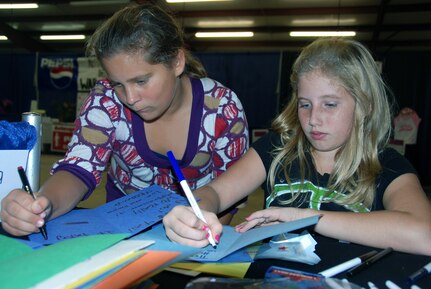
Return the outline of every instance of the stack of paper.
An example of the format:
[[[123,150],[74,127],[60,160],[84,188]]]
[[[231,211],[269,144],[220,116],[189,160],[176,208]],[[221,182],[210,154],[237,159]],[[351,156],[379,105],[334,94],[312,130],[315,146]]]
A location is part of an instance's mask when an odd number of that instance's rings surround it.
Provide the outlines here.
[[[4,288],[25,289],[68,289],[95,288],[99,289],[108,288],[123,288],[145,279],[172,263],[182,253],[170,251],[143,251],[155,241],[141,240],[121,240],[126,236],[122,234],[114,234],[112,235],[100,235],[75,238],[51,245],[35,251],[14,239],[0,235],[0,247],[8,247],[7,253],[1,255],[0,264],[0,282]]]
[[[124,240],[101,252],[79,263],[78,263],[59,273],[36,285],[33,289],[43,289],[48,288],[52,289],[69,288],[79,288],[86,285],[96,283],[102,276],[106,276],[106,273],[112,273],[147,253],[143,249],[153,243],[152,241],[137,241]]]
[[[0,282],[3,288],[12,288],[16,289],[25,288],[29,288],[63,271],[76,264],[86,260],[124,239],[126,235],[122,234],[112,234],[108,235],[103,235],[89,236],[71,239],[49,246],[37,250],[33,250],[14,239],[0,235],[0,247],[9,249],[4,251],[14,252],[14,253],[0,259]]]
[[[208,273],[221,276],[240,278],[244,277],[254,259],[254,257],[260,246],[260,241],[259,244],[247,246],[248,247],[243,248],[238,251],[227,256],[218,261],[214,262],[204,262],[182,261],[176,263],[171,265],[168,270],[172,270],[184,274],[191,274],[188,272],[204,273]],[[183,271],[176,271],[181,269]]]

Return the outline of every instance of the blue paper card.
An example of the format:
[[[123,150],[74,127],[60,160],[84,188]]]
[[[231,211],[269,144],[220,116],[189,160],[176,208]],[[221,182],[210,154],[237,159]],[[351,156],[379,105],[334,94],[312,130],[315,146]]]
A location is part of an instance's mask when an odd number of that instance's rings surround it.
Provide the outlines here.
[[[232,226],[224,226],[223,232],[221,236],[220,241],[216,249],[211,246],[207,246],[205,250],[196,255],[192,256],[190,260],[202,262],[206,262],[217,261],[242,248],[258,241],[283,233],[292,231],[312,225],[316,224],[320,216],[314,216],[306,218],[288,222],[279,223],[279,224],[257,227],[243,233],[236,232]]]
[[[319,216],[314,216],[293,221],[268,226],[258,227],[243,233],[236,232],[232,226],[224,226],[220,241],[216,248],[209,245],[202,249],[187,260],[194,261],[206,263],[213,262],[238,262],[245,261],[239,250],[251,244],[264,239],[283,233],[306,227],[317,223]],[[142,233],[132,238],[136,238],[150,240],[155,240],[156,242],[154,246],[159,246],[159,244],[168,244],[168,246],[175,246],[176,251],[188,250],[190,247],[177,244],[170,242],[166,236],[164,229],[162,225],[157,225],[150,230]],[[233,255],[234,251],[238,253],[238,255]]]
[[[113,234],[124,233],[130,236],[140,232],[162,220],[163,217],[174,207],[178,205],[188,205],[187,199],[175,193],[153,184],[152,186],[125,196],[93,209],[82,209],[74,210],[47,223],[46,227],[48,235],[48,240],[44,240],[40,233],[29,235],[31,241],[41,244],[51,244],[72,238],[83,236],[103,234]]]

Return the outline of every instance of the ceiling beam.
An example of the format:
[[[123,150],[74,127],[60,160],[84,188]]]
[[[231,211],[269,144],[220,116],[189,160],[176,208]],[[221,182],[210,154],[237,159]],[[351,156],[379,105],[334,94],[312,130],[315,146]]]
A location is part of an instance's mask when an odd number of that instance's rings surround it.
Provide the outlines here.
[[[227,32],[234,31],[252,31],[258,33],[287,33],[291,31],[326,31],[341,30],[339,31],[348,30],[354,30],[358,32],[373,32],[376,25],[365,25],[337,26],[332,26],[260,26],[240,28],[236,27],[213,28],[209,28],[185,27],[185,33],[194,33],[200,31],[213,32],[222,30]],[[417,23],[419,24],[387,25],[380,25],[380,31],[388,32],[395,31],[424,31],[431,30],[431,23]]]
[[[5,35],[8,39],[9,41],[13,42],[14,45],[21,47],[27,50],[32,52],[37,51],[43,51],[52,52],[53,50],[47,46],[46,46],[23,33],[14,29],[7,24],[0,21],[0,34],[1,34]]]
[[[1,17],[3,21],[16,23],[25,22],[29,23],[40,22],[46,23],[47,22],[65,22],[88,21],[100,21],[109,18],[112,14],[102,14],[80,15],[49,15],[27,16],[19,16],[11,14],[12,15],[2,15]]]
[[[247,28],[228,27],[221,29],[228,32],[233,31],[252,31],[256,33],[288,33],[292,31],[328,31],[336,29],[341,31],[346,30],[354,30],[357,32],[373,32],[375,25],[356,25],[354,26],[259,26]],[[419,23],[417,24],[395,25],[382,25],[380,28],[380,32],[414,31],[424,31],[431,30],[431,23]],[[66,34],[75,34],[78,32],[85,35],[92,35],[95,30],[81,30],[77,31],[63,30],[59,30],[51,32],[44,32],[29,30],[20,30],[24,33],[33,37],[39,37],[42,33],[45,35]],[[186,27],[184,30],[185,34],[193,34],[199,31],[213,32],[220,31],[220,28],[208,28]]]
[[[176,16],[180,18],[223,17],[232,16],[236,17],[247,16],[290,16],[325,15],[332,14],[336,15],[341,14],[370,14],[379,12],[380,6],[355,6],[353,7],[335,7],[301,8],[271,9],[242,9],[220,10],[206,10],[184,11],[176,11]],[[1,15],[4,22],[56,22],[81,21],[100,21],[109,18],[112,14],[99,14],[77,15],[60,15],[56,16],[50,15],[26,16],[19,16],[11,14],[12,15]],[[386,13],[399,13],[418,12],[431,11],[431,3],[426,3],[422,4],[390,5],[386,7]],[[46,1],[55,3],[60,1]]]
[[[310,43],[313,40],[307,41],[286,41],[280,40],[282,41],[218,41],[214,42],[210,41],[193,41],[189,43],[192,50],[200,51],[211,48],[227,48],[231,47],[254,48],[270,47],[287,48],[293,48],[302,47]],[[394,46],[403,47],[411,47],[411,45],[420,46],[425,48],[431,46],[431,40],[423,40],[417,39],[419,40],[393,41],[377,41],[377,47],[390,47]],[[369,46],[372,43],[368,41],[362,41],[362,43]]]
[[[302,47],[310,43],[310,41],[301,40],[303,41],[284,40],[276,41],[204,41],[188,40],[187,44],[192,51],[204,51],[210,48],[231,48],[235,47],[244,48],[264,48],[269,47],[274,48],[274,47],[282,49],[287,48],[293,48]],[[389,40],[382,40],[377,42],[377,48],[390,46],[403,47],[411,47],[412,45],[425,48],[431,46],[431,40],[416,39],[416,40],[395,41]],[[85,44],[82,42],[57,42],[47,44],[48,47],[53,46],[61,51],[67,51],[72,50],[76,52],[84,52],[85,48]],[[7,49],[13,48],[16,46],[12,43],[3,43],[0,47]],[[361,41],[366,45],[371,45],[371,42],[367,41]]]
[[[378,13],[377,14],[375,26],[372,37],[371,42],[371,48],[370,46],[371,51],[375,51],[376,49],[377,44],[376,44],[379,39],[379,37],[386,11],[388,5],[391,0],[381,0],[381,2]]]
[[[177,16],[187,18],[215,17],[238,16],[289,16],[308,15],[349,14],[365,14],[378,13],[380,6],[376,5],[377,6],[363,6],[341,7],[324,7],[302,8],[265,9],[242,9],[220,10],[206,10],[184,11],[177,11]],[[396,13],[431,11],[431,3],[425,3],[421,4],[409,4],[391,5],[387,7],[387,12]]]

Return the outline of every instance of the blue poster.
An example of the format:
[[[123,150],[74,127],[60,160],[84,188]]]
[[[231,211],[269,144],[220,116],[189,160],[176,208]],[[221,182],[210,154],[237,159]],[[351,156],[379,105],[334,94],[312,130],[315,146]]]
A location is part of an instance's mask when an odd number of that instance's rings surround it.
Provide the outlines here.
[[[63,55],[46,55],[40,54],[38,60],[38,68],[37,75],[39,99],[39,109],[45,109],[47,116],[58,119],[62,122],[73,122],[75,118],[77,93],[77,77],[78,71],[77,56]]]

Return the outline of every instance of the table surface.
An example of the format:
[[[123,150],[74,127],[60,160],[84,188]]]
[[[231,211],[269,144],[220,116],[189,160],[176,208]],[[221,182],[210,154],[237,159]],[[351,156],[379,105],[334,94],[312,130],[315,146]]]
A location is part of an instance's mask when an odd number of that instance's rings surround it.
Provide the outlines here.
[[[312,265],[296,262],[273,259],[268,259],[256,260],[252,263],[244,278],[258,279],[262,279],[270,266],[276,266],[313,273],[317,273],[359,256],[372,250],[383,250],[351,243],[343,242],[316,234],[312,234],[317,243],[315,253],[322,259],[319,263]],[[340,279],[346,278],[351,282],[368,289],[368,282],[372,282],[380,289],[387,289],[385,282],[389,279],[403,289],[410,289],[411,286],[407,283],[408,277],[419,269],[431,262],[431,256],[417,255],[404,253],[393,251],[363,271],[352,277],[346,277],[346,271],[332,277]],[[192,277],[167,271],[163,271],[151,278],[152,282],[160,285],[156,289],[184,289],[188,283],[195,278],[204,277],[223,277],[202,273],[196,277]],[[415,283],[422,289],[431,289],[431,273]],[[144,282],[142,286],[138,285],[133,289],[147,289],[148,283]],[[0,227],[0,234],[9,235],[4,230]]]
[[[317,273],[324,270],[373,250],[382,251],[380,249],[344,242],[314,234],[313,236],[317,242],[315,253],[322,259],[317,265],[311,265],[295,262],[272,259],[256,260],[252,263],[244,278],[262,279],[270,266],[276,266],[313,273]],[[346,271],[332,277],[340,279],[346,278],[351,282],[368,289],[368,281],[373,283],[380,289],[386,289],[385,281],[390,280],[403,289],[412,287],[407,282],[409,276],[423,266],[431,262],[431,256],[415,255],[393,251],[363,271],[352,277],[346,277]],[[184,289],[187,283],[193,279],[192,277],[166,271],[163,271],[152,278],[153,282],[159,284],[158,289],[162,289],[167,288],[172,289],[179,288]],[[431,273],[415,283],[423,289],[427,289],[431,288]],[[207,276],[212,276],[207,274],[199,274],[196,278]]]

